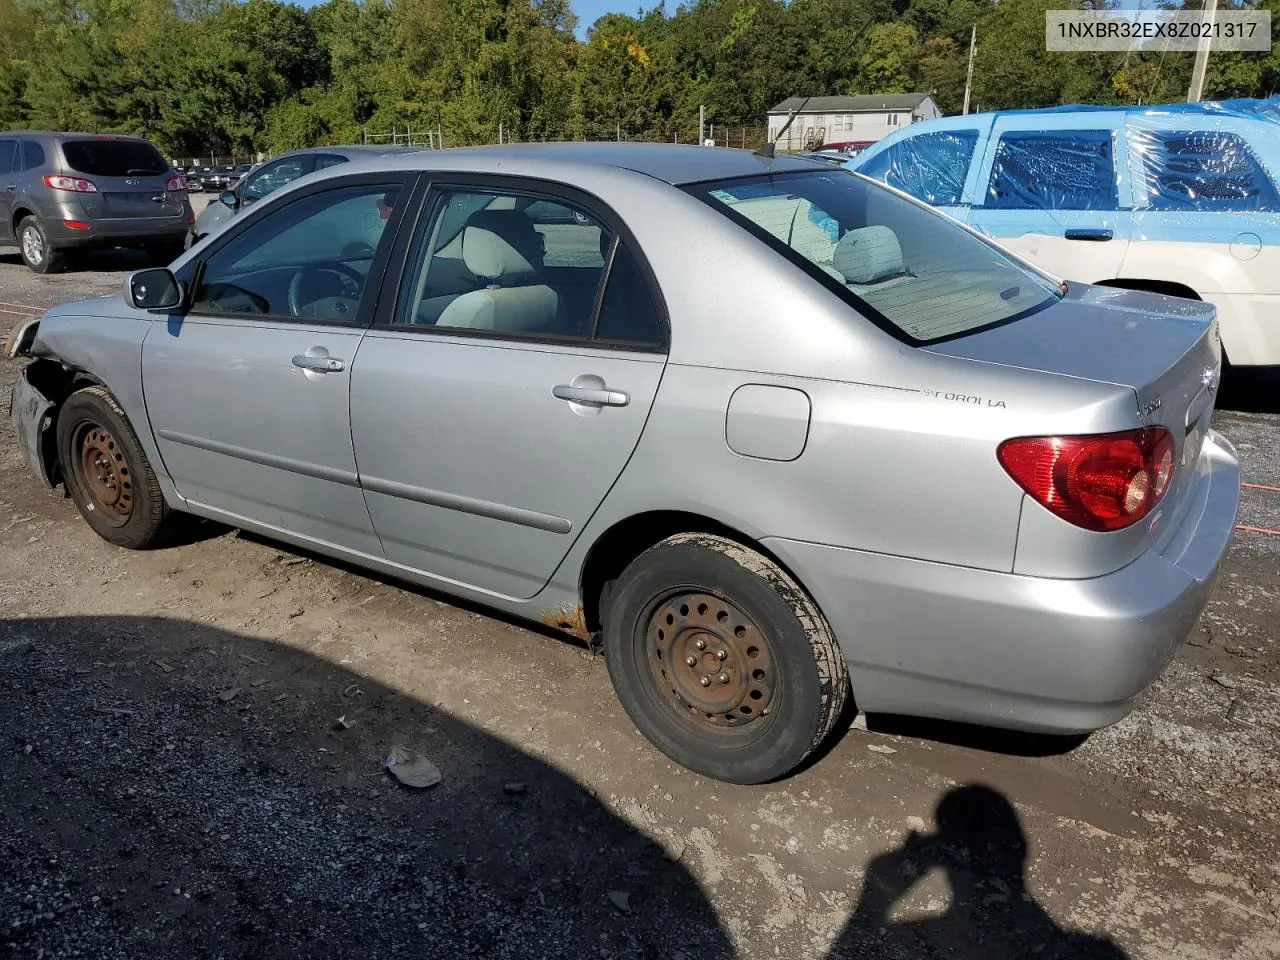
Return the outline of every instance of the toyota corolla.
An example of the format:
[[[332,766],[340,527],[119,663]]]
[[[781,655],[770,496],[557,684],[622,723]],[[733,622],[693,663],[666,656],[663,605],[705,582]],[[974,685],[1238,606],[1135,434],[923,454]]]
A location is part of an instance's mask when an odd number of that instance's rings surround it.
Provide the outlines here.
[[[167,268],[133,273],[122,297],[78,301],[55,308],[14,336],[12,352],[30,359],[15,387],[11,410],[24,456],[45,485],[63,484],[90,527],[113,544],[138,549],[162,545],[179,513],[207,517],[601,642],[624,708],[648,738],[674,760],[715,778],[754,783],[786,775],[827,739],[850,696],[860,708],[1052,732],[1084,732],[1121,719],[1194,627],[1229,539],[1239,499],[1239,466],[1230,444],[1210,428],[1221,355],[1212,306],[1151,294],[1062,283],[912,199],[847,171],[740,151],[658,145],[557,144],[414,153],[341,165],[294,181]]]

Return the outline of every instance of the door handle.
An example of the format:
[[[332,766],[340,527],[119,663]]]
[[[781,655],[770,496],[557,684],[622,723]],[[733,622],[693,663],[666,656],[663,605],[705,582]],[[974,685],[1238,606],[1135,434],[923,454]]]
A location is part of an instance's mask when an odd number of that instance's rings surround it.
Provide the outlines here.
[[[1067,228],[1064,234],[1065,238],[1071,240],[1096,241],[1108,241],[1112,239],[1114,234],[1111,228]]]
[[[313,356],[305,355],[295,355],[292,359],[293,365],[306,371],[322,373],[341,372],[346,368],[343,360],[326,356]]]
[[[554,387],[552,391],[553,395],[559,399],[602,406],[626,406],[629,402],[629,395],[622,391],[575,386],[567,384],[562,384]]]

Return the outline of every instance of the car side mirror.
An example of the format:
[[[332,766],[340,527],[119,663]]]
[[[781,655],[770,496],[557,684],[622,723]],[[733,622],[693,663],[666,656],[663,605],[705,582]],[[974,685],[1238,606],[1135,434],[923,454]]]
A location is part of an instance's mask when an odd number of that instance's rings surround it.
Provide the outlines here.
[[[183,294],[182,287],[172,271],[166,268],[155,268],[134,272],[126,280],[126,298],[134,308],[154,312],[163,312],[181,306]]]
[[[221,193],[219,199],[221,203],[233,209],[238,205],[238,199],[235,191],[228,190]]]

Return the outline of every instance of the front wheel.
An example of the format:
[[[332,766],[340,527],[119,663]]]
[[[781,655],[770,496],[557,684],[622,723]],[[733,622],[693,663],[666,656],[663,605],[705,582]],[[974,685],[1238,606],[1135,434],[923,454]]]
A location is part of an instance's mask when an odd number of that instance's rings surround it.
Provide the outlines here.
[[[110,393],[102,387],[94,386],[74,392],[64,403],[57,421],[58,452],[68,493],[90,527],[106,541],[131,549],[146,549],[162,544],[173,522],[156,477],[124,413]]]
[[[632,562],[622,574],[605,613],[604,640],[607,664],[618,697],[641,732],[669,757],[692,770],[717,779],[739,783],[762,783],[782,777],[796,768],[829,736],[842,711],[849,689],[845,663],[826,622],[810,598],[784,571],[759,553],[733,541],[709,534],[681,534],[659,543]]]

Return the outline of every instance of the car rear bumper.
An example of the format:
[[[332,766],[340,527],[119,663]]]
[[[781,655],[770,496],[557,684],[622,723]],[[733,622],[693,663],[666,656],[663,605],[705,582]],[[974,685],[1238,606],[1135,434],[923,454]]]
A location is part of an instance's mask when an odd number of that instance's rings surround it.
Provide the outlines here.
[[[1234,527],[1240,492],[1239,464],[1230,443],[1212,431],[1206,440],[1192,491],[1193,504],[1161,554],[1151,550],[1115,573],[1084,580],[1049,579],[958,567],[775,538],[762,541],[808,586],[832,626],[849,664],[855,697],[861,709],[964,721],[1040,732],[1071,733],[1090,731],[1117,721],[1131,710],[1134,699],[1161,673],[1198,621]]]
[[[186,217],[166,217],[162,218],[115,220],[89,220],[87,229],[71,229],[60,221],[45,222],[45,230],[51,244],[58,248],[86,248],[120,246],[134,246],[168,244],[181,244],[189,228]]]

